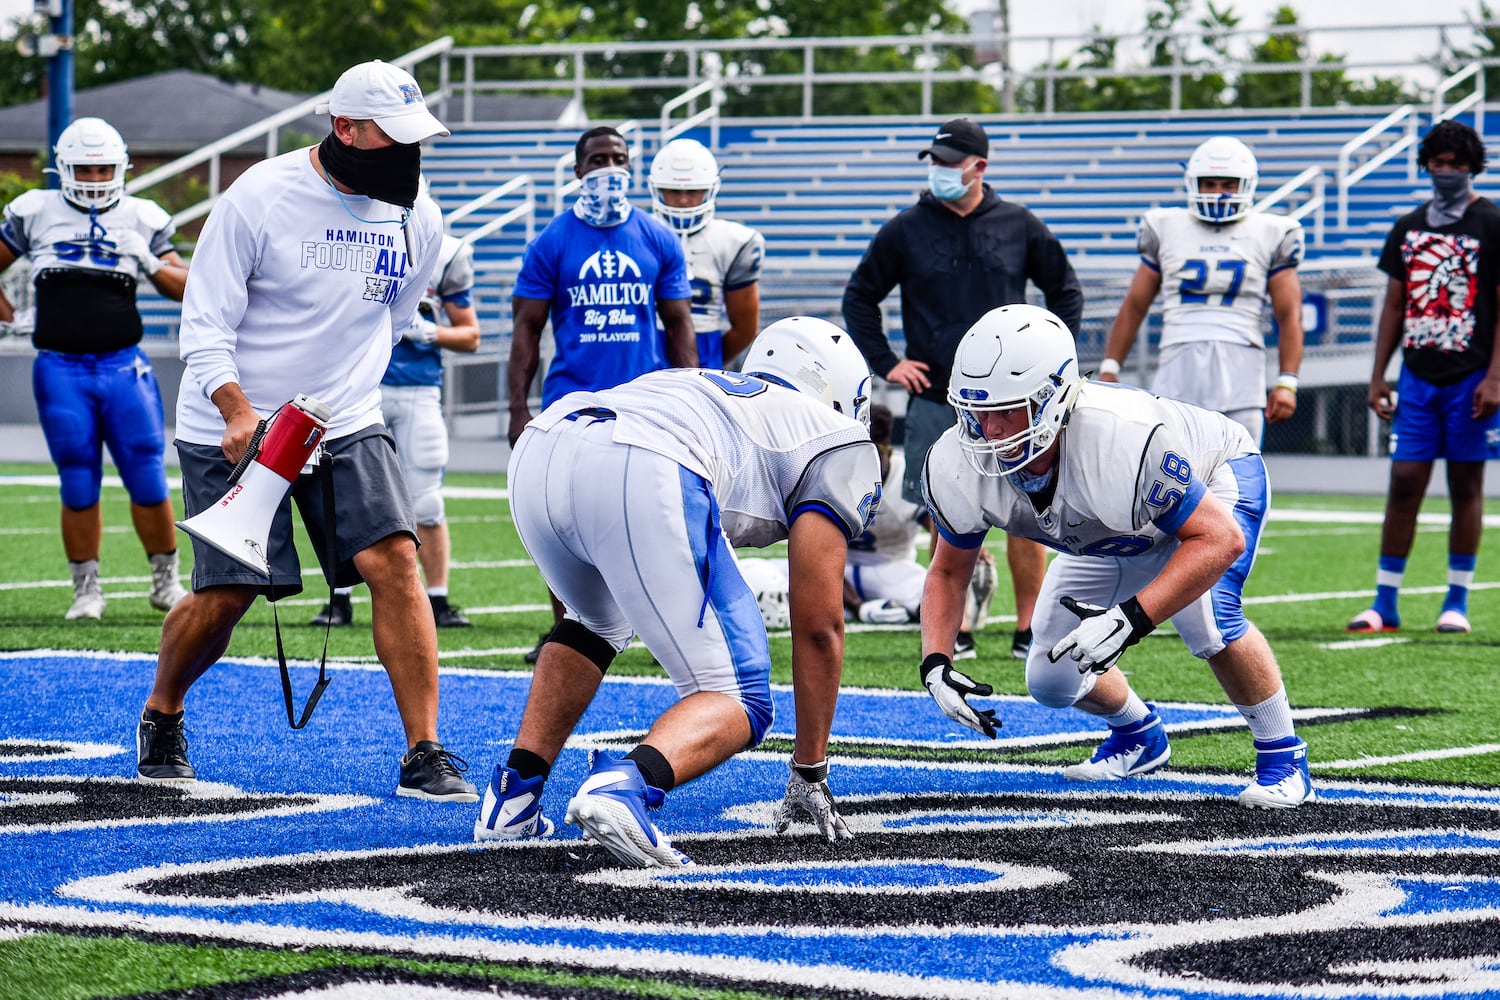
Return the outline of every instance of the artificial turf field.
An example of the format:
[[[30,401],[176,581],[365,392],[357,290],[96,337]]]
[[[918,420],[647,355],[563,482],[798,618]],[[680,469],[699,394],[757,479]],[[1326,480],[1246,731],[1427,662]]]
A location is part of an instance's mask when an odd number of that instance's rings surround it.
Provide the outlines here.
[[[671,794],[657,821],[698,864],[680,873],[626,872],[559,822],[590,747],[628,747],[673,696],[644,649],[626,650],[554,774],[543,807],[561,829],[548,842],[478,849],[469,840],[476,806],[431,805],[393,798],[400,729],[370,642],[368,603],[356,603],[356,625],[331,637],[340,668],[307,730],[290,732],[281,705],[269,605],[258,604],[188,703],[189,753],[203,780],[193,792],[134,783],[133,721],[148,688],[162,617],[146,604],[147,565],[131,530],[124,490],[106,487],[103,573],[109,605],[103,622],[63,622],[70,596],[50,468],[0,465],[0,677],[0,845],[0,997],[249,996],[785,997],[790,996],[1500,996],[1500,690],[1494,682],[1500,579],[1481,554],[1469,637],[1433,634],[1445,578],[1443,517],[1421,531],[1407,575],[1403,632],[1378,638],[1345,636],[1341,624],[1367,603],[1375,569],[1379,499],[1278,495],[1248,590],[1248,611],[1276,649],[1309,748],[1320,801],[1289,813],[1249,813],[1232,802],[1253,764],[1249,737],[1208,672],[1164,629],[1124,658],[1139,692],[1163,706],[1175,753],[1165,772],[1107,788],[1069,786],[1057,766],[1087,757],[1102,729],[1079,713],[1046,711],[1026,700],[1020,663],[1009,659],[1009,588],[1003,580],[971,674],[995,685],[1003,730],[992,744],[944,719],[917,684],[918,636],[911,629],[851,627],[831,779],[857,839],[830,849],[802,829],[778,839],[768,817],[780,794],[792,720],[789,691],[776,691],[778,718],[767,744]],[[550,624],[543,588],[509,525],[501,477],[451,476],[447,503],[455,543],[452,594],[476,627],[440,633],[443,737],[481,784],[510,744],[529,679],[520,656]],[[305,665],[321,651],[323,632],[303,625],[327,594],[312,576],[306,593],[279,606],[289,654]],[[790,682],[789,639],[773,635],[776,683]],[[316,671],[302,665],[293,676],[304,695]]]

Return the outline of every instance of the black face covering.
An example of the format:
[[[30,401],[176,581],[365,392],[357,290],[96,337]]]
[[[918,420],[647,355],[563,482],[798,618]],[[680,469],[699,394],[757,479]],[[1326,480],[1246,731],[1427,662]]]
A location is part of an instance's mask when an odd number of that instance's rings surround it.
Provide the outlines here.
[[[421,153],[419,144],[397,144],[377,149],[359,149],[346,145],[331,132],[319,145],[319,160],[329,175],[336,181],[364,196],[409,209],[413,207],[418,193],[421,161]]]

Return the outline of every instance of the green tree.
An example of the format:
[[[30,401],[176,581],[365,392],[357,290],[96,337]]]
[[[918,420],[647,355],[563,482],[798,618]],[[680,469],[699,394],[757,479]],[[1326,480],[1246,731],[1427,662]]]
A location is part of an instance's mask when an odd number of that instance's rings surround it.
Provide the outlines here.
[[[1343,65],[1345,58],[1342,54],[1325,53],[1314,57],[1303,31],[1285,31],[1272,34],[1251,52],[1252,62],[1267,64],[1314,64],[1323,68],[1312,69],[1308,75],[1309,106],[1326,107],[1342,104],[1394,104],[1413,99],[1408,86],[1397,77],[1375,77],[1368,84],[1350,78]],[[1246,72],[1238,79],[1236,105],[1248,108],[1297,107],[1303,104],[1303,72]],[[1293,7],[1282,5],[1271,17],[1272,28],[1295,28],[1300,23]]]

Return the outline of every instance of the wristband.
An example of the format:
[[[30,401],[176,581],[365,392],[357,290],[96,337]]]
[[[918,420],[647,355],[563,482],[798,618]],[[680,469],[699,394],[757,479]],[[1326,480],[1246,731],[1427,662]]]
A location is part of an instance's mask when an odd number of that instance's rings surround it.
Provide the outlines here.
[[[166,262],[160,258],[148,253],[137,261],[148,277],[153,276],[165,266]]]
[[[793,757],[790,762],[791,769],[795,772],[805,781],[810,784],[817,784],[827,780],[829,768],[826,759],[815,764],[805,765],[800,763]]]
[[[1118,376],[1121,371],[1121,362],[1113,358],[1106,357],[1100,362],[1099,369],[1099,375]]]
[[[1295,394],[1298,390],[1299,381],[1297,373],[1290,373],[1284,372],[1279,374],[1273,386],[1278,389],[1284,389]]]
[[[1144,611],[1137,598],[1133,596],[1121,602],[1119,606],[1131,625],[1134,635],[1138,638],[1144,637],[1154,631],[1156,625]]]
[[[941,670],[952,666],[952,661],[950,657],[944,654],[935,652],[927,656],[921,663],[919,669],[919,677],[924,685],[929,674],[934,670]]]

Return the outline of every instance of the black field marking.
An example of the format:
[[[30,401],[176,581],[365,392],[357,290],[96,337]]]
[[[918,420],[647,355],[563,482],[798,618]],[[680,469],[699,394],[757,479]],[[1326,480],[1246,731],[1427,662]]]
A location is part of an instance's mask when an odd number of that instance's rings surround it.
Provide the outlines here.
[[[425,905],[452,912],[574,920],[580,914],[626,915],[634,922],[730,927],[767,924],[795,929],[934,925],[1075,927],[1117,923],[1158,925],[1230,918],[1291,914],[1331,901],[1339,888],[1310,870],[1500,877],[1500,841],[1494,853],[1370,856],[1337,853],[1313,856],[1287,851],[1223,853],[1120,850],[1146,844],[1294,837],[1444,828],[1500,834],[1500,813],[1481,809],[1321,803],[1286,812],[1245,810],[1231,800],[1113,799],[1103,796],[1080,802],[1017,794],[954,798],[917,796],[845,807],[846,817],[971,810],[1053,814],[1059,823],[963,831],[861,833],[854,841],[832,847],[811,838],[677,838],[700,866],[798,864],[829,860],[931,859],[1051,869],[1068,877],[1059,884],[1002,891],[885,892],[852,897],[836,890],[763,891],[705,886],[669,891],[578,881],[574,876],[616,867],[605,851],[573,842],[523,851],[464,851],[421,856],[395,854],[246,867],[149,879],[136,887],[145,894],[198,898],[273,897],[317,890],[398,888]],[[1084,811],[1105,816],[1106,821],[1073,826],[1067,815]],[[1171,814],[1175,819],[1141,819],[1151,813]]]

